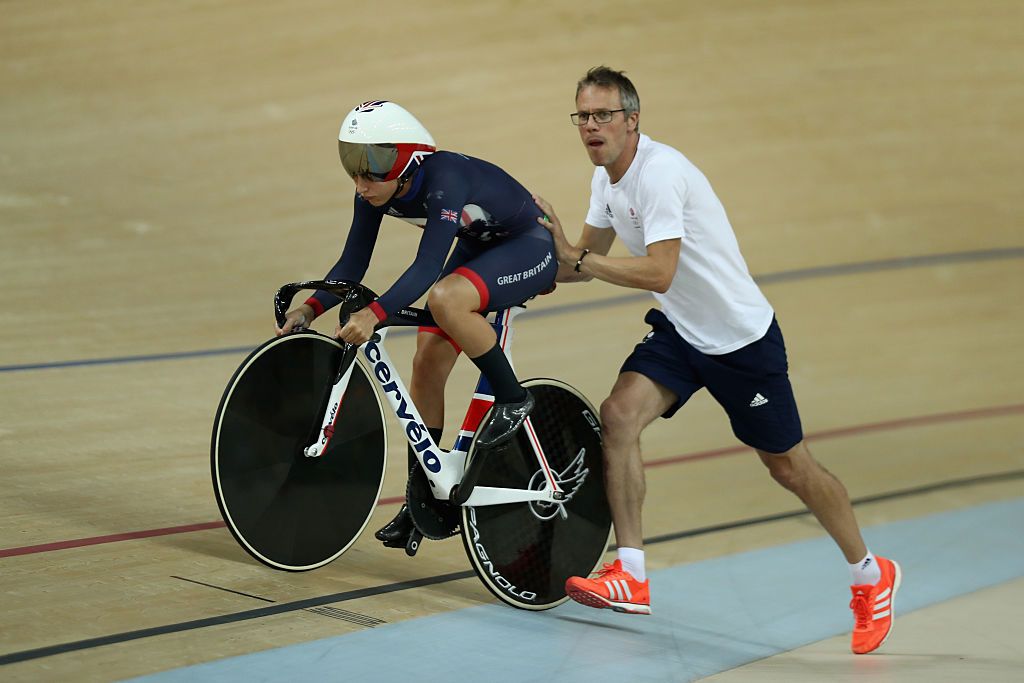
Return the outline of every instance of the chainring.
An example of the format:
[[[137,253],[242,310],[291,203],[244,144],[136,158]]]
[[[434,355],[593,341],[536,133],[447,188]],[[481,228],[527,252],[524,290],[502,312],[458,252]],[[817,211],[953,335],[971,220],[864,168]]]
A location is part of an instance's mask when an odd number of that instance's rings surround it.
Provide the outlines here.
[[[413,467],[408,478],[406,497],[408,510],[415,526],[429,540],[441,540],[460,533],[461,513],[460,508],[447,501],[440,500],[434,497],[426,476],[419,465]]]

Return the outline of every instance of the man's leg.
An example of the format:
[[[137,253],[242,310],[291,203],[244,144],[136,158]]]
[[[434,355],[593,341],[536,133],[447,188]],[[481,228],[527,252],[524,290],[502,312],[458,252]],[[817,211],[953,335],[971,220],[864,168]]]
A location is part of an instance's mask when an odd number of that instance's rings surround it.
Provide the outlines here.
[[[846,490],[840,481],[812,458],[805,444],[801,442],[785,453],[774,454],[758,450],[759,455],[775,480],[798,496],[807,506],[838,545],[849,563],[853,578],[851,608],[854,614],[855,627],[852,636],[851,648],[854,653],[864,654],[874,651],[885,641],[891,631],[895,609],[895,598],[902,579],[901,567],[895,562],[883,557],[876,557],[869,552],[863,540]]]
[[[678,399],[674,393],[638,372],[627,371],[620,374],[610,395],[601,405],[606,492],[611,510],[618,547],[618,558],[615,563],[602,569],[594,579],[571,577],[566,582],[566,592],[573,600],[588,606],[633,614],[650,614],[650,596],[643,556],[642,507],[645,494],[645,482],[639,442],[641,431],[656,418],[666,412]]]
[[[645,376],[635,372],[624,372],[619,375],[610,395],[602,404],[600,411],[602,421],[606,492],[612,514],[617,546],[640,549],[643,545],[642,524],[642,508],[646,487],[640,448],[640,433],[655,419],[664,413],[676,400],[675,394]]]
[[[762,461],[768,468],[771,475],[777,482],[800,498],[838,545],[849,563],[859,562],[868,552],[862,537],[846,490],[842,483],[812,457],[804,441],[800,442],[786,453],[774,454],[759,450],[757,451]]]
[[[696,358],[708,389],[728,414],[735,434],[741,441],[755,447],[762,461],[777,482],[800,498],[838,545],[851,567],[851,574],[857,584],[878,581],[879,572],[862,539],[846,489],[839,480],[814,460],[806,446],[792,385],[789,381],[784,339],[778,322],[773,320],[762,338],[738,350],[717,356],[702,354]]]

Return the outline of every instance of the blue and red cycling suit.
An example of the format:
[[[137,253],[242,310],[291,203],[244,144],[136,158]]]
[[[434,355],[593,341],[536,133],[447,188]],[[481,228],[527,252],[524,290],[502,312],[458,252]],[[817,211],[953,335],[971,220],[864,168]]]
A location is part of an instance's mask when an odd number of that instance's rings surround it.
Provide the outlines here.
[[[425,158],[409,182],[409,191],[401,198],[394,198],[377,208],[356,194],[352,224],[342,255],[325,279],[361,281],[367,271],[383,217],[388,214],[424,229],[414,262],[370,307],[380,319],[418,300],[438,279],[455,272],[467,278],[477,289],[481,300],[480,312],[499,310],[520,303],[552,287],[558,266],[550,233],[536,221],[542,215],[526,188],[500,168],[486,161],[451,152],[437,152]],[[319,290],[307,301],[318,315],[339,303],[339,297]],[[458,241],[446,263],[452,243]]]

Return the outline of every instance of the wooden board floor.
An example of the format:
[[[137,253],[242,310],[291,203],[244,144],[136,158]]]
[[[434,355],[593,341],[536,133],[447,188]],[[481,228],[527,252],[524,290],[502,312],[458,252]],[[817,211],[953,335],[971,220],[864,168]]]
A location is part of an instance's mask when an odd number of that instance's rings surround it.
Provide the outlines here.
[[[221,526],[209,479],[209,431],[222,389],[243,356],[272,332],[271,294],[285,282],[322,276],[339,253],[351,214],[352,186],[340,167],[334,141],[340,117],[360,100],[396,100],[420,116],[442,147],[494,161],[553,203],[572,236],[584,220],[592,169],[569,121],[576,79],[596,63],[626,69],[641,93],[643,131],[682,150],[708,175],[730,214],[749,266],[778,312],[789,347],[793,381],[813,452],[858,497],[1024,470],[1024,199],[1024,108],[1023,5],[1008,1],[716,2],[448,1],[342,7],[327,0],[190,2],[105,0],[43,2],[5,1],[0,29],[0,275],[7,302],[0,310],[0,597],[0,657],[368,587],[468,570],[460,542],[428,543],[414,561],[379,547],[367,533],[339,562],[305,575],[274,573],[251,561]],[[736,446],[725,416],[703,392],[675,420],[656,423],[644,436],[649,482],[644,535],[650,537],[797,509],[798,501],[772,483],[750,452],[684,459]],[[650,300],[601,283],[566,287],[532,304],[517,331],[516,364],[521,376],[562,376],[597,403],[608,393],[621,360],[646,331],[641,319]],[[112,680],[353,631],[367,626],[301,611],[83,648],[5,665],[4,680]],[[651,545],[648,563],[658,568],[819,535],[816,525],[797,519]],[[344,609],[390,623],[491,601],[474,577],[346,602]],[[880,523],[1022,495],[1020,480],[1012,476],[857,506],[862,524]],[[418,236],[397,220],[384,228],[366,283],[382,290],[411,262]],[[474,373],[461,362],[446,400],[449,441],[458,425]],[[393,424],[385,500],[403,495],[404,447]],[[395,337],[391,354],[408,368],[413,338]],[[110,540],[60,550],[61,542],[92,538]],[[113,537],[162,529],[179,531],[117,541]],[[377,510],[374,526],[394,514],[391,503]],[[915,681],[912,666],[895,677]]]

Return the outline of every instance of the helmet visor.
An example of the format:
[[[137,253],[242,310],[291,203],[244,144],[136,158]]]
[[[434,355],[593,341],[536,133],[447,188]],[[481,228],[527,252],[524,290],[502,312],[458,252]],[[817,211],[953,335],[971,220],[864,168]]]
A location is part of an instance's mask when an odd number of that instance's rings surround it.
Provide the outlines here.
[[[389,144],[352,143],[339,140],[339,153],[343,167],[350,177],[365,176],[377,181],[384,181],[390,173],[398,157],[399,152],[397,146]]]

